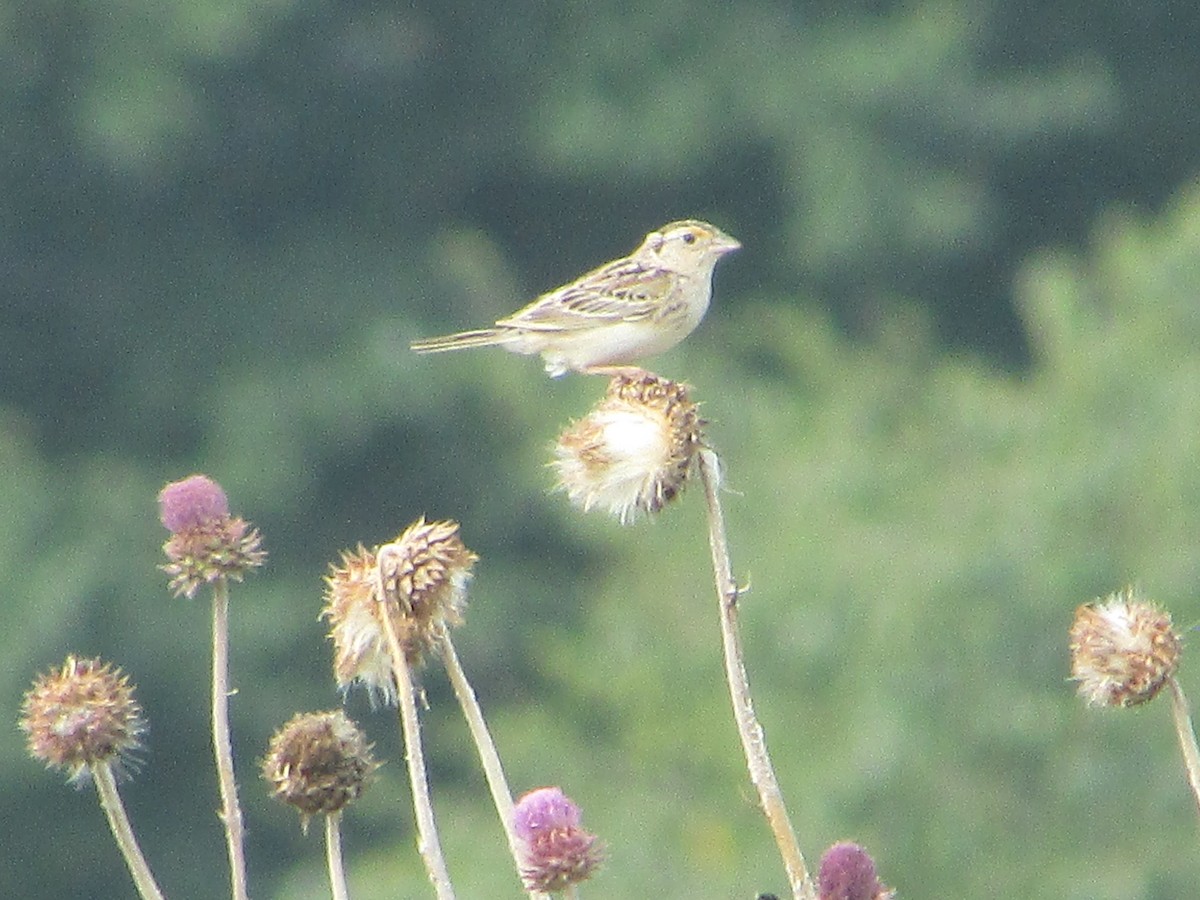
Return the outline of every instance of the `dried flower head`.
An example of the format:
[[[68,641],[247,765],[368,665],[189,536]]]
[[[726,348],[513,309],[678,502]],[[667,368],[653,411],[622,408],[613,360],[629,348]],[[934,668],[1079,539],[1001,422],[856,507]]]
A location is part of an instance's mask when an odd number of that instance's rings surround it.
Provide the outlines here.
[[[44,762],[51,769],[66,769],[71,780],[79,780],[94,765],[110,765],[119,770],[139,746],[145,727],[140,708],[134,699],[132,685],[123,673],[98,659],[81,659],[69,654],[62,666],[38,677],[25,695],[19,725],[26,735],[30,755]]]
[[[171,576],[170,587],[175,595],[192,598],[200,587],[224,577],[240,581],[247,571],[262,565],[267,553],[261,549],[261,536],[243,520],[229,514],[226,495],[217,483],[202,475],[195,475],[167,485],[159,494],[160,520],[173,534],[163,547],[169,562],[161,568]]]
[[[696,404],[690,400],[686,386],[646,372],[636,375],[621,375],[612,379],[605,396],[587,416],[568,427],[557,440],[552,466],[556,471],[559,487],[565,489],[571,501],[586,511],[599,506],[627,525],[640,512],[655,513],[673,499],[684,486],[692,470],[695,452],[702,444],[702,425]]]
[[[598,867],[602,859],[601,848],[596,837],[581,828],[581,814],[579,808],[558,787],[545,787],[528,792],[517,801],[513,814],[514,830],[520,843],[522,879],[527,890],[548,893],[559,892],[590,877]]]
[[[1104,602],[1094,602],[1082,605],[1077,609],[1070,631],[1071,678],[1078,682],[1078,693],[1091,706],[1129,706],[1146,702],[1154,697],[1177,669],[1182,643],[1173,630],[1170,615],[1139,596],[1133,588],[1112,595]]]
[[[471,568],[478,557],[464,546],[458,534],[459,524],[449,521],[428,523],[421,517],[392,542],[370,552],[360,545],[354,552],[343,552],[340,566],[334,566],[327,579],[326,604],[320,616],[328,621],[335,649],[334,670],[339,687],[346,690],[355,680],[362,682],[373,695],[392,705],[396,699],[395,680],[382,618],[385,608],[391,612],[392,623],[409,664],[417,667],[437,648],[446,629],[462,623]]]
[[[272,785],[272,796],[298,809],[304,830],[313,815],[337,813],[362,793],[371,775],[379,765],[373,758],[364,734],[341,710],[296,715],[271,737],[267,755],[262,762],[262,776]]]
[[[873,860],[862,847],[852,842],[840,842],[831,846],[823,855],[820,863],[818,879],[819,900],[889,900],[895,895],[878,880]]]
[[[458,522],[446,521],[427,523],[422,516],[404,531],[394,542],[381,546],[378,551],[381,584],[387,599],[395,599],[408,615],[421,624],[432,620],[459,625],[472,566],[479,558],[464,546],[459,536]]]

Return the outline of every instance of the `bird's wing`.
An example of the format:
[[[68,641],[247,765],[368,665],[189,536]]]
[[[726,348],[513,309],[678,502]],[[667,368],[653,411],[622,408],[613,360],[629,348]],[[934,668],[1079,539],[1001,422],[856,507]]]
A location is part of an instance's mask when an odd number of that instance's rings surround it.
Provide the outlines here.
[[[572,331],[625,321],[638,321],[654,316],[670,293],[675,276],[669,271],[627,259],[606,265],[583,276],[575,282],[541,296],[524,308],[497,323],[501,327],[511,327],[535,331]]]

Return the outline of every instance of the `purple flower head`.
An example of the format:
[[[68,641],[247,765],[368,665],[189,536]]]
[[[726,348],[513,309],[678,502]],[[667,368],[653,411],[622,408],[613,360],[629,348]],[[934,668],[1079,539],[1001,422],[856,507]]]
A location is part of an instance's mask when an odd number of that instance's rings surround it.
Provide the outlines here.
[[[557,787],[544,787],[525,793],[518,801],[514,809],[513,817],[515,831],[521,839],[528,842],[549,831],[570,828],[579,828],[581,821],[581,810]]]
[[[521,845],[520,858],[522,879],[527,891],[556,894],[590,877],[602,861],[602,849],[595,836],[580,828],[581,816],[579,808],[556,787],[546,787],[529,792],[519,799],[513,812],[513,826]]]
[[[843,842],[832,845],[822,856],[818,879],[820,900],[874,900],[881,896],[887,896],[887,889],[878,881],[873,860],[862,847],[852,842]]]
[[[200,587],[225,579],[241,581],[245,573],[262,565],[266,556],[259,533],[241,518],[230,516],[226,495],[219,485],[208,477],[197,474],[165,486],[158,495],[161,522],[172,534],[162,548],[169,562],[161,567],[170,577],[170,589],[177,596],[194,597]]]
[[[158,495],[161,523],[174,534],[228,517],[229,509],[227,497],[219,485],[206,476],[198,474],[166,485]]]

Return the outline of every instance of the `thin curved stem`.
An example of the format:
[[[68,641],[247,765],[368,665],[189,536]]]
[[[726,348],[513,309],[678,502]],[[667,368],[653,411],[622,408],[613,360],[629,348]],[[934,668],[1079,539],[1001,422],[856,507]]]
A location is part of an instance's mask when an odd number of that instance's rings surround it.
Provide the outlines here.
[[[222,807],[219,816],[225,828],[233,900],[248,900],[244,843],[244,826],[236,787],[229,722],[228,699],[230,694],[228,677],[229,663],[229,627],[228,623],[229,591],[227,580],[223,576],[213,584],[213,608],[212,631],[213,656],[212,673],[212,712],[213,742]]]
[[[720,459],[709,447],[699,450],[699,471],[705,492],[710,544],[717,594],[727,680],[729,685],[734,715],[752,781],[759,795],[760,806],[769,824],[782,857],[795,900],[813,900],[815,893],[809,873],[798,845],[768,753],[763,730],[754,713],[738,623],[737,606],[740,592],[733,577],[722,508],[719,499]]]
[[[1195,802],[1200,811],[1200,750],[1197,746],[1197,741],[1188,702],[1176,677],[1172,675],[1167,679],[1171,690],[1173,720],[1183,756],[1188,782]]]
[[[349,900],[349,894],[344,869],[341,845],[341,835],[340,831],[341,811],[325,815],[325,837],[327,862],[333,900]]]
[[[381,577],[378,587],[379,612],[387,639],[397,688],[401,727],[406,749],[406,757],[418,834],[418,848],[438,900],[453,900],[454,894],[439,839],[430,795],[420,735],[420,726],[415,692],[406,658],[397,636],[389,608],[398,601],[387,597]],[[389,546],[384,544],[377,553],[377,571],[382,571],[380,564]]]
[[[111,765],[107,763],[93,764],[90,769],[104,811],[115,839],[124,857],[142,900],[163,900],[163,896],[140,849],[117,789]]]
[[[468,680],[455,651],[448,633],[443,633],[440,648],[443,661],[450,681],[462,709],[478,752],[492,798],[501,822],[519,876],[522,864],[519,840],[514,829],[513,818],[514,804],[498,752],[486,723],[475,693]],[[530,898],[544,897],[545,895],[530,891]]]

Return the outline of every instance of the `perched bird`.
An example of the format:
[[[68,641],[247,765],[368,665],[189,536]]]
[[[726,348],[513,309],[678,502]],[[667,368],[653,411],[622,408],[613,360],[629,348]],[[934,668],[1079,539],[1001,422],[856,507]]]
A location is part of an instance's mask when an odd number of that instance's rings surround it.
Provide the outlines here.
[[[517,312],[496,322],[494,327],[416,341],[410,347],[417,352],[428,353],[495,345],[516,353],[542,355],[547,373],[556,378],[570,371],[608,375],[630,368],[636,360],[671,349],[698,326],[709,306],[714,268],[721,257],[742,245],[709,223],[695,220],[675,221],[649,233],[634,253],[590,271],[569,284],[542,295]]]

